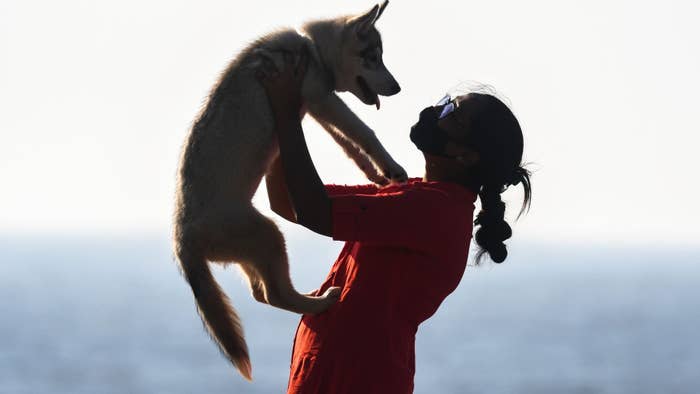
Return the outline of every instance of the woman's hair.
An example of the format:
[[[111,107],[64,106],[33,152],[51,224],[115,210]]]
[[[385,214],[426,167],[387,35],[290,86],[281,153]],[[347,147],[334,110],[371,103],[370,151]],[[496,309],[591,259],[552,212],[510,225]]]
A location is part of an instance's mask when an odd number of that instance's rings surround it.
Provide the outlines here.
[[[518,218],[530,208],[531,194],[530,172],[521,163],[523,151],[523,136],[519,123],[508,106],[495,95],[492,88],[482,86],[478,89],[470,89],[469,104],[474,110],[470,111],[469,126],[470,142],[479,155],[479,160],[476,166],[477,181],[480,185],[479,196],[481,203],[481,210],[473,223],[479,227],[475,235],[475,239],[480,248],[476,258],[477,265],[486,252],[494,262],[501,263],[507,258],[507,250],[504,241],[512,236],[511,228],[504,218],[505,204],[501,199],[501,194],[510,186],[522,184],[524,191],[524,197]]]

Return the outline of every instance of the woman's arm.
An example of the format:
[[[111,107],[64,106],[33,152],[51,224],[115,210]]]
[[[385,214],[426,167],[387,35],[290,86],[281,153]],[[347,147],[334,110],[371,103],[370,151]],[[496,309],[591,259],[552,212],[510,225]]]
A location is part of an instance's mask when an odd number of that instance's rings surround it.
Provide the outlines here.
[[[281,159],[277,156],[265,178],[268,197],[271,209],[276,213],[291,222],[297,223],[296,214],[290,200],[282,167]]]
[[[293,208],[296,213],[296,222],[320,234],[331,236],[332,230],[331,201],[319,176],[311,160],[303,134],[300,117],[302,100],[301,93],[301,86],[308,61],[308,54],[302,54],[295,65],[291,55],[285,57],[285,68],[278,72],[259,72],[258,77],[265,88],[275,117],[275,122],[284,177]]]

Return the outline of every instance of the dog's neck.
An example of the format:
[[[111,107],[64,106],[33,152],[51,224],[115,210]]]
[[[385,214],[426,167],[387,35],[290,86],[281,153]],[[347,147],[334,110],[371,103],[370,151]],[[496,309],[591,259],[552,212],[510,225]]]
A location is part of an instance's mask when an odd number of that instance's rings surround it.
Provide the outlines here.
[[[322,20],[305,23],[299,30],[298,28],[299,33],[309,38],[313,43],[320,58],[320,62],[324,72],[329,79],[329,81],[334,90],[338,88],[336,85],[337,80],[336,73],[338,66],[335,62],[340,58],[339,49],[342,38],[342,31],[337,20]]]

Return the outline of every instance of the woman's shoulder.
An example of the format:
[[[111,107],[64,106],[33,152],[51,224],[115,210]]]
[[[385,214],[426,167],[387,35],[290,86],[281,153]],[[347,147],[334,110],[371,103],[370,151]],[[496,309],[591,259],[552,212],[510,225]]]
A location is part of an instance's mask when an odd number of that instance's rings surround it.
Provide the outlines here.
[[[403,184],[393,184],[382,187],[377,191],[380,193],[402,193],[417,194],[429,196],[433,196],[437,198],[442,197],[456,200],[460,202],[472,202],[476,201],[476,193],[461,185],[456,183],[440,181],[427,181],[421,178],[411,178]]]

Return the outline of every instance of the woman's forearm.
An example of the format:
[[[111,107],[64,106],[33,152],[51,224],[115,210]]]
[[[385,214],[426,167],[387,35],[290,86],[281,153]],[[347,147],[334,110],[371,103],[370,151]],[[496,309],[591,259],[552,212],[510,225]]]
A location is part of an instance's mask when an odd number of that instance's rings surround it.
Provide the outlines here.
[[[291,52],[284,55],[284,67],[278,70],[274,64],[256,71],[256,76],[265,89],[274,116],[284,176],[288,192],[298,223],[320,234],[332,235],[331,202],[310,158],[301,126],[301,115],[303,100],[301,90],[309,59],[308,51],[302,50],[297,58]]]
[[[283,171],[290,199],[296,214],[297,223],[302,225],[319,234],[330,236],[332,231],[331,201],[310,157],[299,119],[287,118],[277,122],[277,131]]]
[[[272,164],[269,171],[265,176],[268,197],[271,209],[276,213],[291,222],[297,222],[296,217],[296,213],[292,205],[287,188],[282,166],[281,160],[278,156]]]

